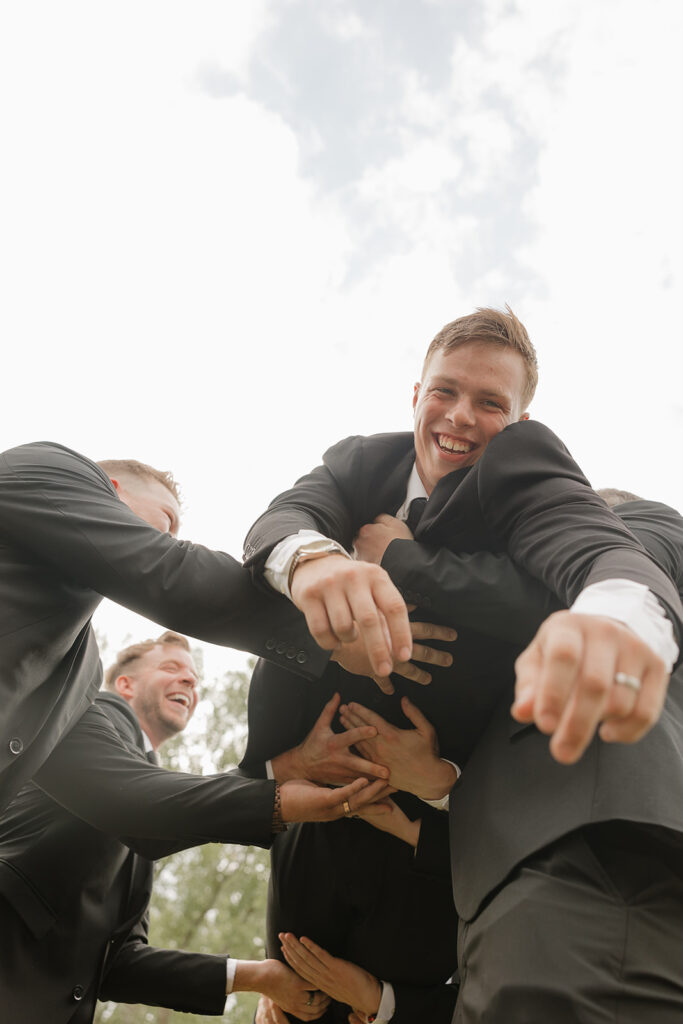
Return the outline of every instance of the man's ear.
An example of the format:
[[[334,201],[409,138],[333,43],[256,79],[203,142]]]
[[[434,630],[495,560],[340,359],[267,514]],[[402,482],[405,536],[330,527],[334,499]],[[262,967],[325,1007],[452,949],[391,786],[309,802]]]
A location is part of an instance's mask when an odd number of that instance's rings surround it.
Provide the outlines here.
[[[413,411],[415,409],[419,396],[421,384],[420,382],[416,382],[414,386],[413,398],[412,403]]]
[[[133,678],[125,675],[119,675],[114,682],[115,691],[126,700],[131,700],[135,694],[135,686]]]
[[[530,417],[528,412],[524,412],[521,416],[520,415],[519,422],[524,421],[528,421]]]

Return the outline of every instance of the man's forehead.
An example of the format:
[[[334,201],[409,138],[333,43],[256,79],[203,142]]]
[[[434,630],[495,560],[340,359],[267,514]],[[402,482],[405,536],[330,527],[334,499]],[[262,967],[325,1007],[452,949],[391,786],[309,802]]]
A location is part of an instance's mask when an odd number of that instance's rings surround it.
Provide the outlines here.
[[[196,674],[196,670],[191,653],[179,644],[157,644],[143,655],[142,660],[149,666],[153,665],[158,666],[168,662],[176,662],[191,667],[192,671]]]
[[[513,388],[513,383],[506,380],[501,381],[483,380],[475,382],[478,390],[483,393],[500,396],[509,395]],[[433,384],[443,384],[457,386],[461,385],[466,376],[465,374],[456,375],[440,372],[436,372],[428,375],[429,382]]]
[[[525,368],[524,361],[520,353],[513,349],[485,341],[473,341],[449,350],[443,349],[436,351],[424,368],[423,383],[439,381],[446,383],[475,385],[481,390],[488,389],[492,394],[509,395],[523,387],[525,378]]]

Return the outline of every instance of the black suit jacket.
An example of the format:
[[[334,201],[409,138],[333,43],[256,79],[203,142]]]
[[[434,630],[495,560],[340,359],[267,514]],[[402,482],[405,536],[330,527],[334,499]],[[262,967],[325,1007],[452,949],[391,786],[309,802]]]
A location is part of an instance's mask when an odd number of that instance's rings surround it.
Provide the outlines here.
[[[550,611],[570,604],[584,586],[612,577],[625,577],[648,585],[668,611],[680,647],[681,605],[676,587],[681,557],[680,517],[674,511],[647,503],[639,516],[631,509],[630,521],[652,554],[596,495],[562,444],[542,424],[527,422],[512,425],[494,439],[476,466],[441,479],[430,498],[416,534],[416,541],[393,541],[382,561],[409,602],[418,603],[419,617],[449,622],[460,628],[452,673],[434,672],[434,683],[409,693],[436,724],[443,752],[467,766],[452,796],[454,895],[460,915],[470,918],[487,893],[525,856],[559,835],[589,821],[620,817],[683,829],[683,803],[675,786],[667,793],[669,777],[683,778],[679,735],[683,721],[675,679],[662,718],[648,738],[633,746],[605,745],[596,740],[576,767],[559,766],[548,754],[547,740],[532,727],[518,727],[509,717],[512,688],[512,661]],[[411,434],[348,439],[326,453],[324,464],[276,500],[250,531],[246,548],[251,566],[259,568],[275,542],[305,526],[349,544],[357,529],[383,511],[393,512],[401,504],[414,455]],[[283,675],[259,664],[253,693],[247,761],[255,762],[297,713],[279,693]],[[497,706],[496,725],[491,725],[486,746],[477,741]],[[278,724],[267,715],[269,702],[279,710]],[[376,697],[370,701],[383,712],[388,700]],[[400,692],[411,689],[397,679]],[[330,665],[325,680],[338,668]],[[476,744],[476,759],[467,762]]]
[[[452,670],[434,669],[432,684],[426,688],[394,676],[396,690],[413,698],[436,725],[442,753],[464,765],[509,679],[521,644],[527,643],[544,617],[557,607],[568,606],[586,585],[617,575],[649,585],[668,610],[679,638],[683,611],[674,584],[617,516],[597,497],[561,442],[542,424],[526,422],[511,425],[491,442],[482,458],[470,470],[458,471],[441,480],[431,495],[415,534],[416,542],[393,541],[382,561],[409,602],[419,605],[412,618],[429,618],[459,627],[459,639],[448,648],[455,658]],[[247,562],[257,575],[276,542],[302,528],[315,529],[349,547],[357,530],[381,512],[395,512],[403,501],[415,453],[411,434],[392,434],[347,439],[328,451],[321,466],[277,498],[249,532],[245,547]],[[299,742],[318,714],[321,700],[339,689],[344,699],[361,700],[397,724],[406,725],[396,697],[386,698],[372,682],[348,674],[332,663],[314,687],[260,661],[255,671],[249,698],[249,738],[243,766],[255,772],[259,763]],[[513,604],[505,598],[506,574],[519,581],[519,568],[526,570],[524,600]],[[438,556],[441,548],[461,555],[457,567]],[[509,550],[514,566],[502,556]]]
[[[68,754],[61,744],[44,769],[57,793],[75,786],[82,804],[100,804],[104,830],[95,829],[71,814],[32,783],[23,787],[0,820],[0,1001],[2,1024],[85,1024],[92,1019],[97,998],[166,1006],[186,1012],[222,1015],[225,1001],[226,958],[150,947],[147,942],[147,909],[152,889],[152,859],[210,839],[269,846],[274,784],[230,776],[199,777],[170,772],[147,763],[140,727],[130,706],[119,696],[103,692],[85,714],[90,727]],[[121,838],[147,818],[147,842]]]
[[[19,447],[0,455],[0,704],[3,710],[0,737],[0,811],[25,780],[32,777],[59,739],[83,713],[100,688],[102,666],[90,618],[104,595],[170,628],[214,643],[241,648],[277,661],[309,676],[319,675],[328,659],[308,635],[303,618],[288,602],[256,591],[243,568],[228,555],[162,534],[134,515],[118,497],[107,475],[89,459],[58,445],[42,443]]]

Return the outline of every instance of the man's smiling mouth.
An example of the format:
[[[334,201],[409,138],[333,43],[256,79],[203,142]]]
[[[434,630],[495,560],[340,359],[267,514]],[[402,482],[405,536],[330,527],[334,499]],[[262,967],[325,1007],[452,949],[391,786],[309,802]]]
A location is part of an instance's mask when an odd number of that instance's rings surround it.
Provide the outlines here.
[[[190,706],[190,699],[187,694],[183,693],[173,693],[168,695],[167,700],[178,703],[188,710],[189,710]]]
[[[447,453],[466,454],[478,446],[473,442],[457,439],[445,434],[436,434],[435,437],[439,449]]]

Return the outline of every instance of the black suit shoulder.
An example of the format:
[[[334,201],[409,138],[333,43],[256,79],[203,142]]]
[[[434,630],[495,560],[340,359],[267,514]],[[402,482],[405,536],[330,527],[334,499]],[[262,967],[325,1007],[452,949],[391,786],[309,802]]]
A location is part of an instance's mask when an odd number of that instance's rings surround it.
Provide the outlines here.
[[[354,435],[340,441],[325,452],[321,465],[297,480],[293,487],[278,495],[250,529],[244,544],[244,563],[259,575],[269,554],[278,542],[302,529],[314,530],[337,541],[350,550],[357,529],[387,507],[387,495],[390,504],[407,480],[414,457],[413,433],[386,433],[368,436]]]

